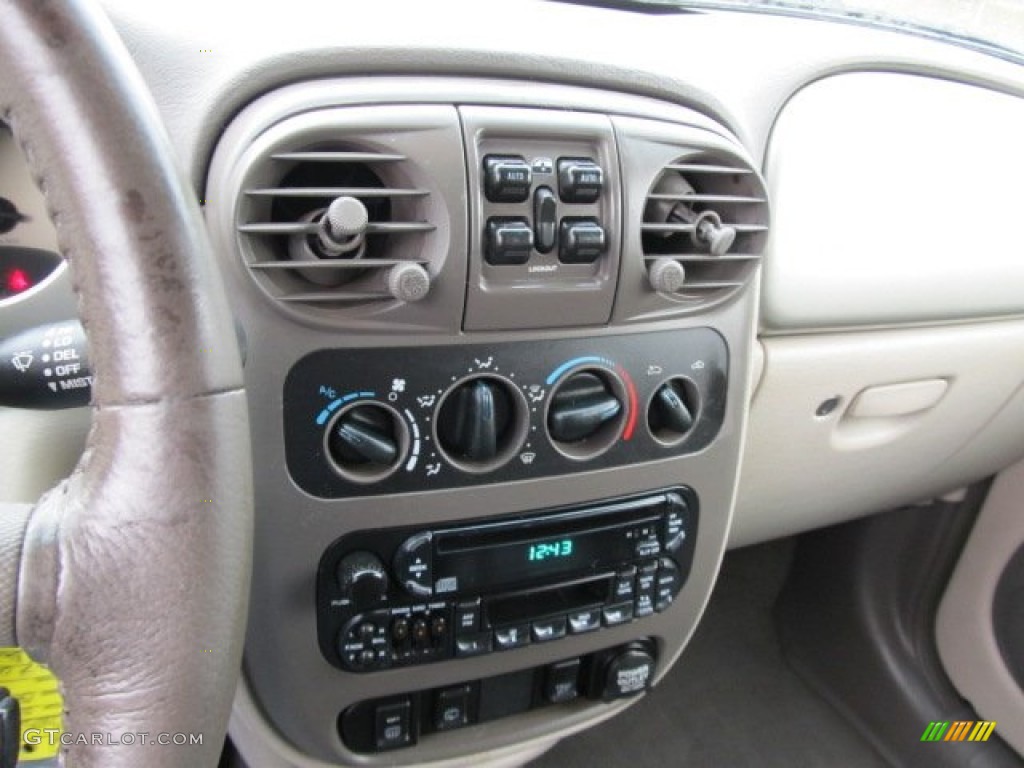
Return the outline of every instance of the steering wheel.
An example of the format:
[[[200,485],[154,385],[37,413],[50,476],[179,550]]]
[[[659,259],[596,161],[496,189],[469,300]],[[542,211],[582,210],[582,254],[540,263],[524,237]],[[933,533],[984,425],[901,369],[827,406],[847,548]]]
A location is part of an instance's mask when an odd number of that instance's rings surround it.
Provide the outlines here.
[[[64,698],[62,764],[79,768],[155,768],[216,765],[239,672],[247,605],[252,541],[252,485],[247,410],[235,333],[195,199],[176,167],[169,142],[145,85],[108,20],[92,3],[75,0],[0,0],[0,118],[10,126],[47,200],[76,288],[94,370],[92,426],[83,456],[72,475],[34,504],[0,508],[0,645],[19,644],[58,675]]]

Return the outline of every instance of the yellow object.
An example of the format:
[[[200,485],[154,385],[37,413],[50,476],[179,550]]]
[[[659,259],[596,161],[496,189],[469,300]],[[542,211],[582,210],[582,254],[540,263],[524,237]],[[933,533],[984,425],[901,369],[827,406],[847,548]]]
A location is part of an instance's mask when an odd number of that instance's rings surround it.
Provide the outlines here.
[[[0,687],[7,688],[20,705],[22,734],[23,738],[19,755],[19,762],[41,760],[55,756],[60,748],[60,739],[52,735],[54,729],[61,730],[62,699],[55,676],[44,666],[35,662],[20,648],[0,648]],[[32,736],[27,744],[24,736],[27,730]],[[51,734],[45,732],[50,728]]]

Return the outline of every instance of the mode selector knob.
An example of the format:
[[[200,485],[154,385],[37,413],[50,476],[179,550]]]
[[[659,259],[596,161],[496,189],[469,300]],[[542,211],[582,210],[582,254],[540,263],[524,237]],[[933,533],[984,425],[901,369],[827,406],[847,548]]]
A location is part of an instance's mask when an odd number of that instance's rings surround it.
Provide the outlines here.
[[[358,551],[349,554],[342,558],[337,567],[337,578],[343,596],[349,599],[357,611],[363,611],[374,607],[386,599],[388,588],[388,576],[385,566],[377,556],[370,552]]]

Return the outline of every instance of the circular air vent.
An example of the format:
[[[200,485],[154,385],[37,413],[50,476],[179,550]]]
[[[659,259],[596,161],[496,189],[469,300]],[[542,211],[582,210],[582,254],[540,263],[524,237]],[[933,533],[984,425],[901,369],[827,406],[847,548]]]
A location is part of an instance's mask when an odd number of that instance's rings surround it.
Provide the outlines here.
[[[453,110],[432,108],[354,107],[324,110],[295,116],[268,128],[239,155],[234,183],[233,228],[242,263],[261,290],[287,312],[347,326],[411,320],[425,326],[441,303],[434,289],[444,274],[452,238],[452,189],[464,190],[461,145]]]
[[[732,156],[696,152],[678,158],[664,167],[651,186],[645,201],[642,229],[642,250],[651,289],[671,300],[696,309],[723,301],[745,285],[761,256],[767,237],[769,213],[764,189],[757,173]]]

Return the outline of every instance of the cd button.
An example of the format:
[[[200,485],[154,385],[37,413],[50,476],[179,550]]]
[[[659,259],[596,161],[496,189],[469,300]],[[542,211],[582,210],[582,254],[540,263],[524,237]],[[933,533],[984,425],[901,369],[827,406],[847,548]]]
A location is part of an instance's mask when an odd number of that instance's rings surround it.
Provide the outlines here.
[[[566,617],[562,616],[554,618],[532,622],[532,633],[534,641],[539,642],[546,642],[564,637],[566,633]]]
[[[605,607],[603,610],[603,619],[605,626],[610,627],[626,623],[632,619],[634,606],[632,602],[624,602]]]
[[[530,641],[530,624],[522,624],[494,630],[495,647],[499,650],[507,650],[527,645]]]
[[[475,634],[460,636],[456,639],[456,646],[455,648],[457,657],[469,657],[489,653],[492,649],[492,636],[490,632],[479,632]]]
[[[599,609],[590,609],[582,610],[568,614],[568,623],[570,634],[580,634],[592,631],[599,628],[601,619],[601,614]]]

